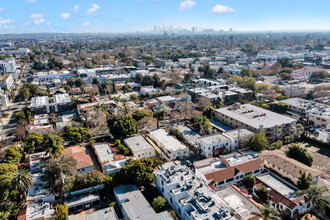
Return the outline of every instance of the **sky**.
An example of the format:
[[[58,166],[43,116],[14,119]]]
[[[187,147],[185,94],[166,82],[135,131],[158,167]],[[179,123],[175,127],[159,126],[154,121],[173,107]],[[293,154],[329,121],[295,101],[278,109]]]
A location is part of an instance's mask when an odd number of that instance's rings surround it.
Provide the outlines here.
[[[100,32],[119,33],[151,30],[155,26],[170,26],[190,28],[196,26],[218,30],[232,28],[237,31],[279,31],[330,30],[330,0],[214,0],[0,0],[0,33],[20,33],[53,32],[71,33],[76,32]]]

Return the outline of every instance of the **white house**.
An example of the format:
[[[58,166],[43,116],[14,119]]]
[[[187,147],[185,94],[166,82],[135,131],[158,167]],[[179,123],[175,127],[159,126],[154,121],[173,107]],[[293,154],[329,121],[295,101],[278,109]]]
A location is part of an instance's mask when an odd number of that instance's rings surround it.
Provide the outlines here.
[[[179,159],[189,156],[189,149],[188,147],[184,145],[179,141],[168,133],[163,129],[158,129],[150,132],[150,137],[164,153],[164,154],[172,160]]]
[[[150,70],[131,70],[130,72],[130,76],[131,78],[135,78],[137,74],[141,74],[142,76],[151,75],[153,75],[148,71]]]
[[[147,142],[143,136],[139,135],[134,137],[128,138],[124,140],[125,145],[127,145],[131,150],[133,154],[136,159],[140,159],[150,157],[154,157],[155,155],[155,150],[153,146],[149,143]]]
[[[113,149],[112,149],[108,143],[98,143],[100,144],[95,144],[92,146],[96,156],[98,160],[101,165],[102,170],[106,175],[110,175],[110,176],[120,171],[121,168],[126,164],[127,160],[126,156],[116,154]]]
[[[201,154],[207,158],[219,155],[223,150],[231,151],[231,142],[230,138],[227,137],[222,134],[218,133],[220,134],[215,134],[207,136],[202,137],[198,139],[197,140],[198,145],[201,150]]]

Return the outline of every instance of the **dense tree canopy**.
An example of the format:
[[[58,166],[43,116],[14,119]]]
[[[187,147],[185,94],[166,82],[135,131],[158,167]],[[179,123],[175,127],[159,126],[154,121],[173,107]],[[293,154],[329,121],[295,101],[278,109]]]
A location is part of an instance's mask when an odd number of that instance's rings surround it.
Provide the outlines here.
[[[270,193],[266,187],[264,186],[259,187],[261,188],[256,189],[256,191],[255,192],[259,199],[264,203],[269,200],[270,194]]]
[[[11,145],[5,149],[5,156],[8,163],[13,164],[19,164],[23,155],[24,148],[23,150],[23,148],[16,145]]]
[[[69,126],[65,126],[61,135],[64,139],[65,141],[69,141],[74,143],[76,144],[86,142],[90,142],[92,139],[92,135],[88,128],[82,127],[74,127],[70,128]]]
[[[307,149],[298,145],[295,144],[290,146],[287,155],[290,157],[302,163],[303,163],[308,166],[312,166],[313,160],[312,154],[308,153]]]
[[[162,164],[160,160],[153,157],[148,157],[150,158],[146,158],[139,160],[128,160],[127,162],[122,168],[120,172],[120,177],[119,177],[121,181],[124,181],[124,183],[133,183],[139,186],[147,186],[153,183],[155,177],[153,173],[155,167]]]
[[[255,133],[251,139],[249,140],[248,145],[249,148],[256,151],[261,151],[266,150],[269,145],[269,144],[266,137],[259,133]]]
[[[42,147],[43,141],[44,141],[43,136],[42,134],[36,132],[32,132],[24,138],[23,147],[24,147],[24,151],[28,153],[34,153],[36,148]]]
[[[65,179],[70,179],[70,177],[73,177],[77,170],[77,163],[75,159],[71,156],[68,156],[64,155],[58,158],[52,159],[50,159],[46,164],[44,174],[44,178],[48,183],[48,184],[54,191],[58,192],[62,192],[62,190],[64,186],[63,181],[63,176]]]
[[[135,134],[139,132],[139,127],[135,119],[134,119],[130,116],[122,116],[118,118],[117,118],[110,123],[110,130],[111,132],[114,136],[115,137],[119,139],[124,138],[130,135]]]
[[[149,110],[143,109],[137,109],[139,110],[135,110],[132,115],[133,118],[138,121],[139,120],[140,120],[145,117],[153,117],[153,112]]]
[[[64,145],[64,140],[59,136],[55,134],[49,133],[47,133],[43,135],[44,142],[43,140],[43,147],[46,152],[50,153],[51,157],[56,158],[60,156],[63,152],[64,148],[63,143]]]
[[[205,116],[209,119],[214,117],[215,113],[215,108],[214,110],[213,106],[210,106],[206,107],[203,111],[203,116]]]

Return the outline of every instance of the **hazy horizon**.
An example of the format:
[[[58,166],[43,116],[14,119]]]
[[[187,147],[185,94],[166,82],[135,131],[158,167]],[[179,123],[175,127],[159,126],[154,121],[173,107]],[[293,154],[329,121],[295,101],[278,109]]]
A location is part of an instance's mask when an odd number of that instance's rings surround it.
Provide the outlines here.
[[[23,33],[40,33],[44,32],[51,33],[120,33],[145,32],[157,29],[156,27],[170,26],[187,28],[196,27],[226,31],[230,28],[237,32],[318,32],[330,31],[330,15],[327,10],[330,6],[330,1],[315,0],[313,4],[306,0],[270,0],[266,1],[260,0],[247,1],[243,0],[212,0],[208,1],[202,0],[132,0],[114,1],[96,0],[92,1],[64,0],[51,1],[39,0],[13,0],[1,2],[0,10],[0,30],[2,34],[12,33],[16,34]]]

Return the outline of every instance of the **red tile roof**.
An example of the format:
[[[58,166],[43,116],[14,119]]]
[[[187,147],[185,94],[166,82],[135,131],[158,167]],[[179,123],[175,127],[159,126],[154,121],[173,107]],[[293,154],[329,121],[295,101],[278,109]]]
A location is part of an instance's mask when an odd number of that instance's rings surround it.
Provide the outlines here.
[[[205,177],[208,180],[212,180],[215,182],[223,181],[223,180],[235,177],[239,172],[246,173],[252,172],[252,171],[263,168],[263,164],[262,160],[258,158],[259,159],[252,160],[248,162],[241,164],[240,164],[236,166],[230,167],[229,163],[225,160],[224,159],[224,163],[226,163],[227,167],[229,164],[229,167],[221,170],[215,171],[216,172],[206,174]]]
[[[91,158],[86,152],[86,151],[85,147],[75,146],[64,149],[64,152],[66,155],[71,156],[77,161],[77,169],[85,168],[89,167],[94,166],[94,165]]]
[[[304,195],[303,195],[292,200],[291,200],[274,189],[265,183],[263,182],[257,177],[256,180],[256,184],[253,186],[257,186],[255,187],[259,188],[262,186],[266,186],[264,187],[269,188],[272,190],[270,191],[271,201],[272,201],[276,204],[281,203],[291,209],[295,208],[296,206],[300,206],[300,201],[305,201],[303,202],[307,203],[307,197]]]

